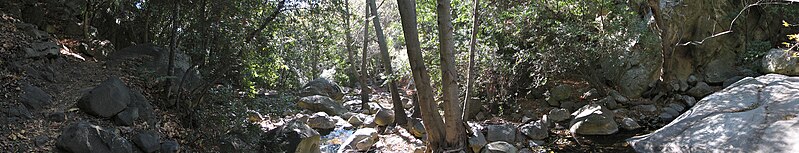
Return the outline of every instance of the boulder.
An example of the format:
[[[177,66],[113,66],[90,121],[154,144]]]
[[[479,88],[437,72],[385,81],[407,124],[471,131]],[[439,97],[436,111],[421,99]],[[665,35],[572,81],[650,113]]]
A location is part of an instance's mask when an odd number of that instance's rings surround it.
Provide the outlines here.
[[[794,76],[799,75],[799,58],[792,56],[793,52],[788,50],[780,49],[770,49],[762,59],[762,70],[766,73],[774,73]]]
[[[556,101],[561,101],[566,100],[571,97],[571,96],[574,91],[574,90],[571,86],[567,85],[558,85],[550,90],[550,98],[552,98]]]
[[[587,105],[581,108],[572,114],[575,118],[571,121],[570,126],[570,132],[578,134],[587,135],[607,135],[612,134],[618,131],[618,124],[614,120],[615,116],[613,112],[608,109],[596,104],[590,104],[592,105]]]
[[[789,77],[782,75],[771,74],[754,78],[745,78],[716,93],[704,98],[684,114],[676,118],[669,124],[649,134],[631,138],[627,140],[637,152],[799,152],[799,142],[795,141],[799,139],[799,118],[795,117],[799,112],[799,99],[795,98],[799,93],[799,77]]]
[[[622,95],[618,92],[614,90],[610,90],[609,93],[609,97],[613,97],[615,101],[623,103],[627,103],[629,100],[629,99]]]
[[[107,65],[110,67],[123,67],[129,65],[122,65],[123,62],[138,59],[142,59],[142,69],[149,71],[153,71],[157,74],[166,74],[169,66],[168,64],[169,60],[169,51],[148,43],[130,46],[110,53],[107,58]],[[196,68],[191,70],[192,66],[190,57],[178,49],[174,57],[173,69],[174,77],[169,77],[177,82],[170,88],[175,88],[182,82],[183,88],[190,88],[198,86],[202,83],[199,72]]]
[[[488,144],[482,149],[481,153],[517,153],[518,151],[518,149],[513,145],[507,142],[501,141],[497,141]]]
[[[308,118],[308,126],[315,129],[331,129],[335,128],[336,124],[336,120],[330,117],[327,113],[323,112],[317,112]]]
[[[549,119],[550,119],[555,122],[559,122],[564,121],[570,118],[570,113],[568,110],[560,108],[553,108],[555,109],[551,109],[548,114]]]
[[[636,110],[641,112],[652,113],[657,111],[657,107],[654,105],[640,105],[632,107],[633,110]]]
[[[606,97],[598,101],[598,105],[599,104],[603,106],[604,106],[609,109],[614,109],[618,108],[618,104],[615,99],[609,96],[610,97]]]
[[[39,110],[50,104],[52,101],[52,97],[48,94],[39,88],[35,86],[29,84],[25,84],[22,89],[25,93],[21,95],[21,102],[28,108],[34,110]]]
[[[131,101],[129,105],[128,104],[128,108],[135,108],[139,117],[147,121],[151,120],[155,115],[154,115],[154,111],[152,106],[148,100],[139,92],[137,91],[131,90]]]
[[[325,112],[330,115],[341,115],[349,111],[340,104],[336,102],[332,99],[328,97],[319,95],[315,95],[313,96],[309,96],[300,98],[297,104],[298,107],[302,108],[316,112]]]
[[[47,41],[49,42],[39,42],[30,44],[32,48],[23,48],[23,49],[25,53],[25,57],[29,58],[48,57],[52,57],[56,56],[60,54],[60,48],[57,43]]]
[[[641,127],[636,121],[630,118],[625,117],[625,118],[622,119],[621,124],[620,126],[624,129],[627,130],[633,130],[637,129]]]
[[[379,139],[377,130],[373,128],[362,128],[364,129],[359,129],[357,130],[351,135],[346,140],[339,149],[338,152],[343,152],[347,150],[351,150],[364,151],[369,150],[378,140]]]
[[[148,153],[152,153],[158,151],[160,146],[158,135],[151,131],[143,131],[134,136],[132,140],[135,145],[143,152]]]
[[[529,138],[532,139],[537,140],[541,140],[547,137],[548,137],[549,131],[548,133],[548,128],[540,121],[535,121],[537,122],[533,122],[526,124],[519,128],[520,131]]]
[[[175,153],[180,152],[180,147],[176,140],[169,140],[162,142],[160,145],[160,152],[163,153]]]
[[[408,129],[409,132],[416,137],[420,138],[426,135],[426,131],[422,120],[418,118],[410,118],[408,121],[409,128]]]
[[[303,97],[316,95],[320,95],[330,97],[336,100],[342,100],[344,96],[341,89],[336,83],[326,79],[322,78],[318,78],[313,80],[309,82],[304,86],[302,88],[300,91],[299,96]]]
[[[744,78],[743,76],[735,76],[730,78],[729,78],[724,81],[722,85],[723,88],[725,88],[734,83]]]
[[[479,152],[481,148],[483,148],[488,142],[482,132],[482,128],[483,127],[478,124],[472,123],[468,123],[470,131],[469,136],[467,141],[468,141],[469,148],[474,152]]]
[[[499,141],[512,142],[515,140],[515,136],[517,132],[516,127],[510,124],[501,124],[497,125],[490,125],[486,126],[486,140],[489,142]]]
[[[125,126],[129,126],[133,125],[134,121],[139,117],[139,113],[138,108],[134,107],[128,107],[114,116],[114,120],[116,124]]]
[[[697,102],[695,98],[691,96],[687,95],[683,95],[682,97],[683,103],[684,101],[686,105],[691,106],[692,106]]]
[[[107,118],[115,115],[125,109],[131,101],[130,90],[118,77],[111,77],[106,80],[83,96],[76,104],[80,110],[93,115]]]
[[[264,137],[261,141],[267,146],[273,146],[268,148],[267,148],[266,152],[301,152],[316,153],[321,152],[320,144],[321,136],[318,132],[314,130],[310,127],[302,122],[297,120],[291,120],[284,125],[266,132]]]
[[[20,106],[10,108],[6,108],[2,109],[4,113],[5,113],[12,117],[17,117],[25,119],[29,119],[33,118],[33,114],[24,106],[18,105]]]
[[[377,125],[381,126],[385,126],[394,123],[394,119],[395,119],[393,110],[388,109],[380,109],[374,116],[374,121]]]
[[[363,124],[363,122],[361,118],[360,119],[357,115],[354,115],[350,116],[348,120],[346,121],[350,124],[354,126],[359,126]]]
[[[59,112],[55,112],[49,115],[48,115],[47,119],[48,121],[57,122],[62,122],[66,120],[66,116],[64,112],[63,112],[57,111]]]
[[[692,96],[697,98],[701,98],[706,96],[712,93],[713,91],[713,89],[707,84],[703,82],[698,82],[697,85],[688,90],[687,93]]]
[[[116,133],[103,129],[88,122],[82,121],[81,122],[75,123],[68,126],[63,129],[56,143],[56,147],[67,152],[86,153],[132,153],[133,151],[132,144],[124,138]]]

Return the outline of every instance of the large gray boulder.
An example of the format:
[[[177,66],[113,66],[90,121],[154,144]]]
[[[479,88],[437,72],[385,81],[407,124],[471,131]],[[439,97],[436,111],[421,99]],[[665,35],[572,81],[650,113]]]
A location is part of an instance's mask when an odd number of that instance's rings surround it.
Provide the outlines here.
[[[334,99],[335,100],[342,100],[344,96],[344,95],[341,89],[336,83],[326,79],[322,78],[318,78],[313,80],[309,82],[304,86],[301,88],[299,96],[303,97],[307,96],[320,95],[330,97]]]
[[[59,47],[57,43],[47,41],[49,42],[42,42],[32,43],[30,48],[23,48],[26,57],[29,58],[45,57],[48,56],[53,57],[59,55],[60,53]]]
[[[590,105],[586,105],[573,113],[574,117],[570,124],[570,132],[583,135],[607,135],[612,134],[618,131],[618,125],[614,119],[615,116],[613,112],[606,108],[600,105],[596,104],[592,104]]]
[[[106,80],[83,96],[77,103],[78,108],[82,111],[94,115],[107,118],[111,117],[115,115],[126,108],[131,101],[130,90],[118,77],[111,77]]]
[[[790,51],[782,49],[771,49],[762,59],[762,70],[768,73],[775,73],[794,76],[799,75],[799,58],[792,56],[793,51]]]
[[[731,85],[727,88],[704,98],[693,107],[675,119],[668,125],[650,134],[634,137],[627,140],[637,152],[799,152],[799,134],[799,118],[795,117],[799,112],[799,88],[799,77],[789,77],[782,75],[770,74],[754,78],[748,77]]]
[[[497,125],[487,125],[486,128],[486,139],[488,142],[501,141],[511,142],[515,141],[515,137],[517,133],[517,130],[515,126],[511,124],[499,124]]]
[[[266,132],[265,136],[262,140],[265,146],[270,146],[264,151],[269,152],[288,152],[317,153],[321,152],[320,145],[321,135],[310,127],[302,122],[296,120],[292,120],[282,126]]]
[[[57,148],[68,152],[81,153],[129,153],[133,152],[132,144],[124,138],[113,132],[104,129],[88,122],[82,121],[68,126],[64,128],[56,143]]]
[[[364,129],[359,129],[357,130],[350,136],[347,139],[342,145],[337,152],[341,153],[347,150],[366,151],[370,149],[378,140],[379,139],[377,130],[372,128],[362,128]]]
[[[482,149],[481,153],[517,153],[518,151],[518,149],[513,145],[507,142],[501,141],[496,141],[498,142],[493,142],[488,144]]]
[[[45,106],[50,104],[52,101],[52,97],[48,94],[39,88],[35,86],[29,84],[25,84],[22,88],[24,92],[21,97],[21,101],[24,105],[30,109],[34,110],[38,110],[45,107]]]
[[[336,102],[332,99],[328,97],[319,95],[312,95],[314,96],[301,97],[297,103],[298,107],[306,109],[317,112],[325,112],[330,115],[343,115],[349,111],[341,104]]]

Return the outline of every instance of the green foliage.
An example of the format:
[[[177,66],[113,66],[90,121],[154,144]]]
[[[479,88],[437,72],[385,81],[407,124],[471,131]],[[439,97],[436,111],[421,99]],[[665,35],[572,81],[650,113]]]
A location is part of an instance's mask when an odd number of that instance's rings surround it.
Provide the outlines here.
[[[744,63],[752,63],[759,59],[763,56],[773,47],[771,42],[769,41],[752,41],[747,43],[745,52],[741,53],[740,60]]]

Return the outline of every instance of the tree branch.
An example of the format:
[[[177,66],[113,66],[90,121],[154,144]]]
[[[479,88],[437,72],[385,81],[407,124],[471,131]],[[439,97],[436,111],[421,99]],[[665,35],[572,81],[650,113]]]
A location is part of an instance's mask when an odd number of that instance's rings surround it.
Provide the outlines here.
[[[258,28],[248,34],[246,38],[247,38],[246,42],[248,43],[252,41],[256,36],[259,33],[264,29],[265,29],[267,25],[268,25],[278,16],[285,6],[285,4],[286,0],[281,0],[277,5],[272,14],[264,20]]]

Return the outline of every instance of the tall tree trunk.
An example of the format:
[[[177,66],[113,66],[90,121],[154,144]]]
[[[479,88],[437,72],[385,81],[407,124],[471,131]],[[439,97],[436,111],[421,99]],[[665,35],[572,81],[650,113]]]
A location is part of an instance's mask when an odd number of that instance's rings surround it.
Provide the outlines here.
[[[175,56],[177,49],[178,36],[179,36],[178,32],[178,28],[180,12],[180,8],[181,6],[179,1],[175,1],[176,6],[173,11],[172,18],[172,24],[171,22],[172,29],[171,33],[172,33],[168,60],[167,75],[168,78],[166,84],[167,93],[166,97],[168,102],[171,101],[171,91],[172,93],[171,87],[173,83],[174,68],[174,64]],[[175,102],[171,102],[170,106],[171,105],[176,105],[176,100]]]
[[[368,75],[367,68],[367,55],[369,39],[368,40],[369,26],[369,7],[363,7],[365,8],[364,12],[364,16],[363,39],[362,51],[361,66],[361,74],[359,80],[361,88],[361,99],[362,101],[361,106],[362,110],[369,110],[370,106],[368,105],[370,96],[369,95],[370,90],[366,84],[366,80]]]
[[[465,148],[465,130],[462,115],[462,106],[458,98],[458,87],[457,83],[458,77],[458,72],[455,66],[454,48],[452,19],[450,11],[451,11],[451,0],[438,0],[437,9],[437,14],[439,38],[439,44],[441,65],[442,83],[442,91],[444,107],[444,112],[446,131],[446,138],[448,149],[461,149]]]
[[[350,0],[345,0],[343,8],[344,8],[343,12],[341,14],[343,21],[344,19],[345,33],[345,45],[347,52],[347,62],[350,64],[348,69],[350,74],[355,78],[359,78],[357,73],[356,72],[355,68],[356,64],[354,62],[354,52],[352,49],[352,39],[350,25],[349,1]],[[354,79],[350,79],[348,80],[352,80]]]
[[[471,112],[470,108],[474,105],[481,105],[478,103],[470,103],[471,98],[471,94],[474,82],[474,74],[473,76],[474,70],[474,58],[476,50],[477,38],[479,23],[479,0],[473,0],[473,23],[472,32],[469,49],[469,60],[467,74],[467,78],[466,91],[463,103],[464,103],[463,116],[463,120],[469,120],[472,116],[470,115],[475,112]]]
[[[444,123],[441,116],[438,111],[437,106],[434,101],[433,90],[430,81],[430,77],[426,69],[422,56],[417,27],[417,18],[415,2],[411,0],[397,0],[398,8],[400,13],[403,32],[406,43],[406,49],[416,89],[416,94],[420,105],[419,107],[424,125],[426,130],[427,138],[427,152],[442,152],[445,144],[443,143],[445,135],[444,130]]]
[[[377,12],[377,8],[375,0],[369,0],[369,7],[371,8],[371,12],[374,17],[373,23],[378,40],[380,51],[382,58],[382,63],[385,70],[384,71],[386,76],[390,76],[393,75],[393,70],[391,66],[391,60],[389,55],[385,37],[382,30],[379,19],[379,13]],[[396,83],[393,78],[388,78],[390,79],[389,88],[391,95],[392,102],[394,106],[395,123],[402,125],[406,123],[407,116],[405,113],[404,108],[400,99]]]

